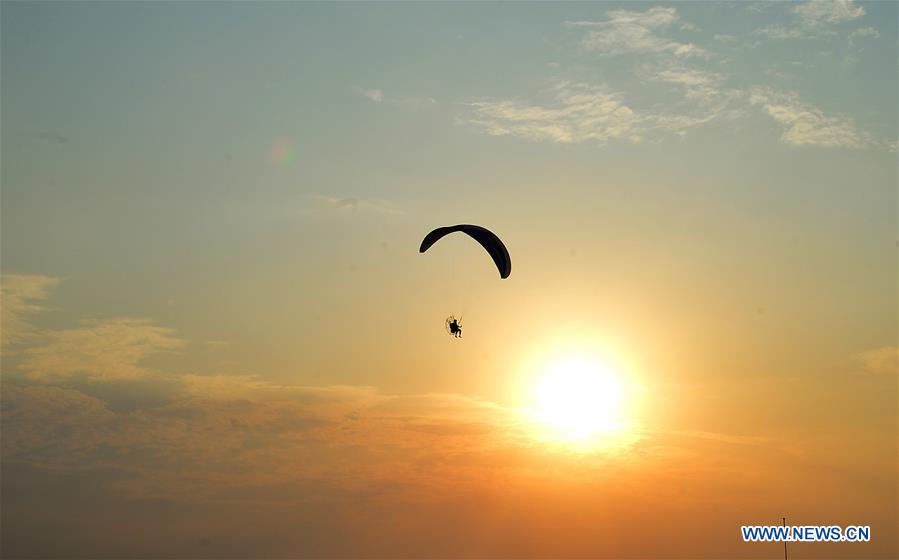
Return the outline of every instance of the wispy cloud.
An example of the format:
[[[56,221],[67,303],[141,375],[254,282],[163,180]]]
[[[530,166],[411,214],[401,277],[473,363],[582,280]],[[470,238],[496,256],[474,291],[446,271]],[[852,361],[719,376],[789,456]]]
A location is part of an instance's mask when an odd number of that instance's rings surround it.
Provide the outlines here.
[[[4,460],[34,462],[58,470],[78,470],[116,467],[130,473],[129,480],[116,482],[117,489],[134,498],[183,500],[186,491],[196,499],[211,498],[240,486],[258,484],[283,484],[300,479],[314,480],[329,479],[331,484],[390,481],[413,487],[418,483],[440,484],[441,472],[464,469],[464,464],[451,465],[454,456],[467,453],[486,454],[490,449],[517,448],[514,413],[497,405],[460,395],[388,395],[367,387],[332,386],[314,387],[276,385],[251,377],[187,376],[184,390],[165,404],[117,413],[102,400],[74,389],[51,385],[9,385],[3,394]],[[357,458],[351,461],[341,460],[341,455]],[[295,458],[306,457],[300,464]]]
[[[862,368],[861,373],[872,375],[897,375],[899,372],[899,347],[893,346],[889,346],[862,352],[856,357],[861,364]]]
[[[46,131],[39,131],[28,134],[32,137],[46,142],[60,144],[64,144],[68,142],[69,138],[59,133]]]
[[[0,319],[2,326],[0,333],[2,340],[2,347],[5,352],[10,345],[23,342],[36,335],[38,330],[30,323],[29,316],[42,310],[41,302],[48,298],[51,291],[59,282],[58,278],[40,275],[4,274],[0,279]]]
[[[863,7],[855,4],[854,0],[810,0],[807,2],[799,4],[792,9],[793,13],[797,14],[805,25],[814,26],[831,25],[860,18],[866,13]]]
[[[673,83],[684,86],[691,107],[675,107],[666,113],[648,109],[639,110],[628,104],[623,93],[611,91],[608,87],[581,83],[561,82],[545,92],[543,96],[531,102],[515,100],[483,100],[467,104],[470,113],[460,120],[494,136],[514,136],[530,140],[563,143],[594,141],[602,144],[615,139],[639,144],[652,132],[665,132],[683,135],[690,129],[707,123],[726,114],[731,98],[716,89],[719,82],[717,74],[682,68],[646,72],[648,79]]]
[[[853,119],[844,115],[827,115],[819,108],[802,100],[797,92],[782,91],[766,86],[755,86],[748,92],[723,87],[726,79],[722,74],[684,66],[642,66],[637,72],[644,80],[673,84],[683,88],[684,98],[682,102],[673,104],[664,112],[636,108],[626,103],[624,93],[611,91],[605,86],[563,82],[548,90],[550,97],[528,102],[517,100],[482,100],[468,104],[469,113],[458,119],[494,136],[513,136],[530,140],[563,143],[594,141],[601,143],[617,140],[639,143],[657,131],[682,136],[691,129],[718,120],[731,120],[747,117],[751,106],[761,107],[766,115],[784,127],[780,138],[785,144],[829,147],[890,149],[893,143],[876,141],[868,134],[858,129]]]
[[[367,89],[356,87],[353,89],[360,95],[377,104],[410,107],[415,110],[426,108],[437,104],[437,99],[430,96],[406,96],[394,95],[388,96],[382,89]]]
[[[592,140],[603,142],[614,139],[640,140],[638,129],[643,118],[623,102],[622,94],[610,91],[606,88],[565,82],[552,88],[550,99],[543,103],[523,103],[516,101],[479,101],[468,104],[472,112],[467,121],[483,130],[488,134],[497,136],[510,135],[537,141],[568,143]]]
[[[353,196],[347,196],[343,197],[319,194],[311,194],[310,198],[324,208],[341,211],[356,212],[367,212],[387,214],[398,214],[402,213],[400,209],[388,201],[375,199],[365,199]]]
[[[384,94],[382,90],[378,89],[371,89],[362,91],[362,95],[367,98],[374,102],[378,103],[383,102],[384,98]]]
[[[654,7],[645,11],[613,10],[606,13],[608,19],[601,21],[569,21],[564,23],[569,27],[587,29],[586,33],[581,42],[582,49],[605,56],[612,56],[633,53],[668,53],[679,57],[706,56],[706,51],[691,43],[684,43],[662,36],[658,32],[678,21],[679,17],[675,8],[667,7]]]
[[[773,119],[784,127],[781,139],[784,143],[795,145],[812,145],[830,147],[860,148],[874,144],[868,136],[858,131],[852,119],[844,115],[826,116],[820,108],[801,100],[798,93],[778,91],[768,87],[759,86],[752,89],[750,103],[761,107]]]
[[[848,34],[848,46],[853,49],[861,50],[857,42],[859,39],[874,40],[880,37],[879,31],[872,27],[857,28]]]
[[[871,27],[866,27],[853,30],[849,35],[849,39],[864,38],[870,38],[875,39],[880,37],[880,33],[875,28]]]
[[[174,336],[172,330],[154,325],[143,319],[124,319],[96,320],[86,321],[74,328],[61,330],[49,330],[42,333],[47,342],[27,349],[21,367],[27,378],[44,382],[59,380],[75,376],[83,376],[92,381],[104,381],[142,378],[151,371],[140,365],[144,359],[160,352],[178,349],[184,346],[184,341]]]
[[[753,33],[776,39],[789,39],[812,38],[836,34],[835,27],[840,24],[860,18],[865,14],[864,8],[858,5],[852,0],[811,0],[794,6],[791,11],[795,16],[795,21],[788,24],[776,24],[757,29]]]
[[[718,73],[682,65],[649,66],[645,65],[638,70],[638,75],[649,81],[675,84],[684,88],[685,97],[689,99],[707,101],[721,94],[721,88],[724,82],[724,76]]]
[[[780,138],[785,144],[829,147],[894,149],[895,140],[878,141],[857,127],[853,119],[843,114],[826,114],[819,108],[800,99],[799,93],[780,91],[765,85],[735,87],[725,60],[696,45],[679,43],[663,36],[661,32],[680,20],[677,11],[669,7],[656,7],[644,11],[612,10],[605,21],[566,21],[567,28],[587,30],[581,41],[581,49],[607,56],[630,53],[640,56],[633,72],[644,83],[667,84],[682,92],[682,97],[666,104],[645,105],[635,101],[647,97],[627,89],[575,81],[563,81],[534,95],[502,99],[477,99],[465,104],[466,111],[456,119],[493,136],[512,136],[535,141],[562,143],[623,141],[635,143],[662,138],[659,133],[684,136],[692,129],[712,122],[752,117],[757,106],[784,128]],[[864,14],[864,9],[848,1],[827,7],[814,2],[795,6],[792,10],[795,22],[779,28],[768,28],[757,32],[781,37],[800,36],[805,33],[830,33],[836,24],[856,19]],[[878,37],[877,29],[866,27],[848,33],[851,47],[853,39]],[[791,80],[792,75],[772,67],[766,75]],[[730,42],[739,39],[731,35],[715,35],[718,42]],[[720,61],[712,70],[709,61]]]
[[[742,4],[745,10],[749,12],[756,13],[763,13],[771,8],[777,4],[774,2],[767,1],[763,2],[747,2]]]
[[[777,39],[781,40],[788,39],[797,39],[810,36],[810,33],[805,29],[799,26],[772,25],[756,29],[753,33],[757,35],[767,36],[773,39]]]

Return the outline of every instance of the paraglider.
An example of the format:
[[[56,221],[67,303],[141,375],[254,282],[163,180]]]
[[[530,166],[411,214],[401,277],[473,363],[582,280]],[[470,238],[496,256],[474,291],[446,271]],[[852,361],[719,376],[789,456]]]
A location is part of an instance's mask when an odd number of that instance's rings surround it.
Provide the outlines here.
[[[476,225],[462,224],[438,228],[427,234],[420,245],[420,253],[424,253],[439,240],[450,233],[459,232],[465,233],[477,241],[490,255],[496,265],[502,279],[508,278],[511,273],[511,260],[507,249],[501,240],[493,233],[485,228]]]
[[[452,315],[446,319],[446,324],[447,332],[457,338],[462,338],[461,319],[458,320]]]
[[[459,224],[435,229],[426,235],[421,243],[419,252],[423,253],[446,235],[457,232],[465,233],[476,241],[485,249],[492,259],[502,279],[508,278],[511,273],[511,258],[505,245],[494,233],[480,226],[468,224]],[[445,322],[447,332],[456,338],[462,338],[461,321],[451,315]]]

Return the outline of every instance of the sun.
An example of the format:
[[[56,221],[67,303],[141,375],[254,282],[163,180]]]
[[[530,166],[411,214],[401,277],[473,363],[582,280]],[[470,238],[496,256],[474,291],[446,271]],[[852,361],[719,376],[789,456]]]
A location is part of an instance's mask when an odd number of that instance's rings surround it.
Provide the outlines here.
[[[619,435],[628,429],[627,409],[628,405],[628,391],[621,374],[610,362],[587,355],[570,355],[554,358],[541,366],[532,388],[530,416],[542,436],[557,440],[584,441],[603,436]]]

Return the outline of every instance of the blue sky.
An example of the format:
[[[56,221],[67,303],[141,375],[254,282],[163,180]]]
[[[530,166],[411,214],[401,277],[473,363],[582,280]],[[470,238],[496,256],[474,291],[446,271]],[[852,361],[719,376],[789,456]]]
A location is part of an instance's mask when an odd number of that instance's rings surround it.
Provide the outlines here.
[[[58,294],[73,301],[66,308],[157,318],[199,337],[217,340],[247,335],[227,317],[255,316],[258,302],[228,296],[226,306],[214,302],[236,292],[286,294],[294,284],[324,285],[345,254],[393,267],[409,267],[398,251],[429,226],[449,221],[486,221],[520,236],[526,248],[592,236],[605,241],[620,238],[619,253],[637,243],[654,244],[661,211],[671,223],[666,236],[713,240],[719,225],[753,245],[791,230],[814,236],[816,245],[842,240],[884,266],[884,239],[895,225],[896,5],[853,3],[512,4],[37,4],[9,3],[4,8],[4,269],[68,278]],[[347,284],[295,302],[307,311],[357,286]],[[274,295],[253,329],[294,328],[269,319],[279,300]],[[363,315],[387,316],[390,306],[361,305]],[[193,293],[196,285],[223,286],[223,293]],[[359,248],[359,236],[374,240],[370,249]],[[857,263],[840,262],[839,269],[857,269]],[[201,321],[218,310],[228,315]]]

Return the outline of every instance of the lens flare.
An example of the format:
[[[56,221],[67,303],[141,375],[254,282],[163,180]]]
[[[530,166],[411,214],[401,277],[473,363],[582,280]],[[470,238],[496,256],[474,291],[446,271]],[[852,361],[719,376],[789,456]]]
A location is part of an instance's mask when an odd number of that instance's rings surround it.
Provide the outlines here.
[[[279,140],[273,144],[269,152],[269,160],[274,163],[278,163],[284,165],[292,163],[295,161],[295,147],[293,142],[286,138]]]

